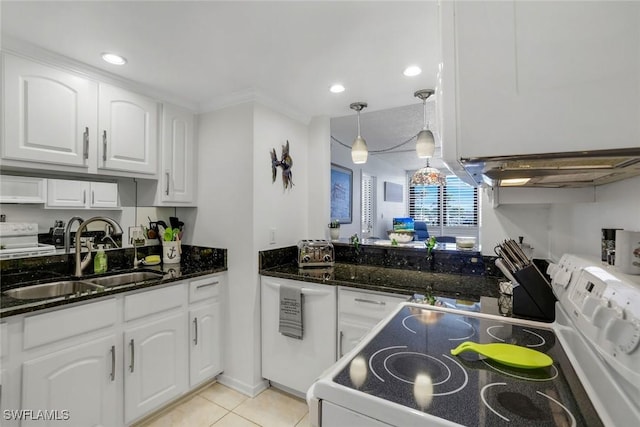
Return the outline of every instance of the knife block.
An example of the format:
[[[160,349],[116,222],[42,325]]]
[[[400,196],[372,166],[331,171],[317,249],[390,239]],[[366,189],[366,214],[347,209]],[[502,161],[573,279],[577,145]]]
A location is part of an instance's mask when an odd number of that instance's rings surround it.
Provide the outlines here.
[[[513,288],[513,306],[512,311],[514,315],[550,322],[555,321],[555,303],[557,300],[548,281],[540,271],[534,264],[530,265],[512,274],[520,285]]]

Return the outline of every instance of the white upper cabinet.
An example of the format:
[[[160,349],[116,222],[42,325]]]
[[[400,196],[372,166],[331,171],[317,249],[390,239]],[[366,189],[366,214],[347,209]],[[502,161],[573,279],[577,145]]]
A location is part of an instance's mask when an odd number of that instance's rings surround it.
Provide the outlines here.
[[[465,158],[627,148],[638,148],[640,144],[640,28],[638,24],[640,2],[457,2],[441,2],[442,66],[437,100],[443,103],[439,108],[443,150],[446,157]]]
[[[41,167],[51,168],[53,164],[77,167],[80,172],[89,168],[90,148],[95,147],[97,123],[97,86],[94,82],[60,70],[10,55],[4,55],[4,83],[3,92],[4,129],[2,149],[2,159],[44,163]]]
[[[157,174],[157,150],[158,104],[154,101],[145,97],[116,87],[101,83],[99,87],[99,157],[98,164],[99,169],[130,171],[153,175]]]
[[[196,168],[195,118],[193,113],[186,109],[169,104],[164,104],[162,110],[160,172],[157,182],[139,181],[138,204],[142,206],[195,206]]]
[[[12,176],[2,175],[0,178],[0,203],[19,203],[23,204],[30,203],[44,203],[46,198],[46,180],[42,178],[36,178],[17,176]]]
[[[118,184],[114,183],[48,179],[47,182],[47,195],[46,208],[63,208],[84,209],[88,208],[99,209],[120,209],[118,198]]]

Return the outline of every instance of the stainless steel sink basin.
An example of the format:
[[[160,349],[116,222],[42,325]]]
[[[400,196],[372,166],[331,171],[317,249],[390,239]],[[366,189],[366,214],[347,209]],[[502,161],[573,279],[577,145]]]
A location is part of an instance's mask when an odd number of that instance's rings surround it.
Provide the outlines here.
[[[111,276],[87,279],[91,283],[106,287],[113,287],[123,285],[143,282],[153,280],[157,280],[163,278],[163,273],[159,272],[141,271],[134,272],[112,275]]]
[[[60,297],[62,296],[79,295],[102,291],[105,287],[84,281],[59,281],[55,282],[35,285],[8,290],[2,293],[6,296],[14,298],[27,300],[32,299],[40,299]]]

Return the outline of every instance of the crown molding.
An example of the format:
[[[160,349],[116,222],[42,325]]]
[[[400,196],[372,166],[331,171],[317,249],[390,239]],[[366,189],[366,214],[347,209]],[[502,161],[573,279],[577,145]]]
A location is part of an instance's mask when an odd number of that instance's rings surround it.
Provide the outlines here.
[[[248,88],[217,97],[214,100],[201,104],[198,112],[202,114],[219,110],[241,104],[248,103],[256,103],[262,105],[282,114],[305,125],[309,124],[311,120],[311,116],[300,111],[273,97],[258,89]]]

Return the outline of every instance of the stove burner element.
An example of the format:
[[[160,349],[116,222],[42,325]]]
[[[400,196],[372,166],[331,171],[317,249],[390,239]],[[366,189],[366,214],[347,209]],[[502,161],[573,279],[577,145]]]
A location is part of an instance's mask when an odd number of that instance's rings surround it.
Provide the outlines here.
[[[506,343],[514,344],[523,345],[527,347],[540,347],[546,344],[546,340],[540,335],[528,329],[522,328],[521,330],[531,335],[524,339],[528,341],[529,337],[536,340],[536,342],[532,344],[524,344],[518,343],[518,338],[512,335],[506,338],[502,338],[498,336],[503,331],[504,325],[495,325],[487,328],[486,333],[496,340]]]
[[[407,346],[393,346],[383,348],[375,352],[369,359],[369,367],[374,376],[379,380],[384,383],[385,381],[374,368],[375,358],[383,352],[388,351],[393,351],[383,361],[384,372],[388,373],[391,377],[406,383],[415,385],[415,379],[422,375],[428,375],[433,386],[444,386],[452,377],[455,379],[450,386],[455,387],[457,382],[463,382],[460,386],[452,390],[432,393],[432,396],[443,396],[456,393],[466,387],[469,380],[468,374],[464,368],[459,362],[443,353],[442,356],[459,368],[462,374],[462,381],[459,374],[453,375],[450,367],[444,362],[433,356],[424,353],[401,351],[394,351],[400,349],[407,349]],[[435,378],[436,383],[432,378]]]
[[[410,384],[414,384],[413,379],[425,372],[431,378],[437,380],[444,375],[443,366],[446,371],[446,377],[438,382],[431,380],[433,385],[443,384],[451,378],[451,370],[443,362],[432,356],[426,354],[414,352],[398,352],[387,356],[384,360],[384,367],[390,375],[397,379]]]
[[[403,327],[412,333],[417,335],[417,331],[411,328],[407,324],[407,320],[414,318],[418,320],[421,323],[427,325],[432,325],[438,322],[444,313],[433,310],[421,309],[419,313],[410,315],[402,319],[402,323]],[[461,319],[456,318],[455,321],[461,323],[469,328],[469,335],[453,338],[448,338],[449,341],[464,341],[469,339],[475,335],[476,331],[473,325]],[[457,331],[460,328],[456,328]]]
[[[559,411],[554,411],[554,407],[562,408],[563,412],[566,416],[570,426],[575,427],[577,424],[576,420],[572,413],[562,404],[559,401],[548,395],[539,391],[531,397],[521,393],[507,390],[503,391],[498,391],[495,396],[491,396],[492,388],[498,386],[503,387],[507,387],[507,383],[491,383],[484,386],[481,390],[481,398],[484,405],[496,415],[506,421],[511,422],[512,420],[498,411],[496,407],[525,420],[535,422],[540,425],[545,425],[549,424],[556,425],[557,421],[555,415]],[[537,404],[534,399],[539,400],[540,395],[549,401],[539,401]],[[489,401],[494,404],[493,407]],[[552,402],[551,407],[548,405]]]
[[[504,365],[498,363],[487,359],[481,359],[483,363],[500,373],[510,377],[528,381],[535,381],[540,382],[553,380],[558,377],[558,370],[555,365],[551,365],[548,372],[547,372],[546,368],[532,369],[518,369],[516,368],[510,369]]]
[[[469,327],[471,333],[468,336],[456,338],[450,338],[447,340],[452,341],[464,341],[469,339],[474,336],[476,332],[474,326],[469,323],[461,319],[455,319],[458,321]]]

